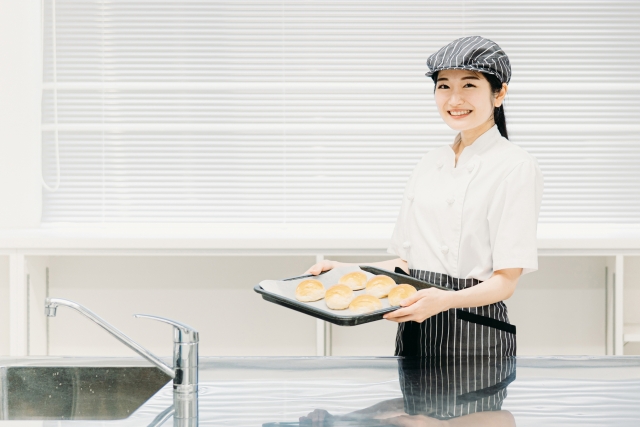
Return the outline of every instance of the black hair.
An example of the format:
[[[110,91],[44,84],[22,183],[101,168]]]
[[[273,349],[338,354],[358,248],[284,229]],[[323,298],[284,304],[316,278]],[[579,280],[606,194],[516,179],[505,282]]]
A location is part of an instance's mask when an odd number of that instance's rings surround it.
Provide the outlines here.
[[[494,112],[493,117],[495,122],[502,137],[509,139],[508,134],[505,115],[504,104],[498,107],[494,107]],[[492,90],[495,94],[499,93],[502,89],[502,83],[498,77],[492,74],[481,72],[479,72],[489,83]],[[432,76],[435,85],[437,82],[438,72],[435,72]],[[434,89],[435,92],[435,86]]]

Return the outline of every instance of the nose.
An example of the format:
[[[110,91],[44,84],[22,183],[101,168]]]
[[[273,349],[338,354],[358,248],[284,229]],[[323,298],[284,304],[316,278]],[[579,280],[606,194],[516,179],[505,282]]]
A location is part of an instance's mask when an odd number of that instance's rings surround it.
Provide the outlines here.
[[[458,106],[463,104],[464,102],[462,95],[459,90],[455,89],[453,89],[448,103],[452,106]]]

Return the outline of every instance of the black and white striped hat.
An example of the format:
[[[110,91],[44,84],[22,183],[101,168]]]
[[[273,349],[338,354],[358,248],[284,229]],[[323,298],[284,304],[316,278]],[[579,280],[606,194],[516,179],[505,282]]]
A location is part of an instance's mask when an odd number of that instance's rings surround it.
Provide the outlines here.
[[[470,36],[458,39],[443,47],[428,58],[427,63],[430,71],[425,75],[430,77],[436,72],[447,69],[460,69],[478,71],[492,74],[496,76],[504,83],[509,83],[511,76],[511,68],[509,60],[505,52],[494,42],[479,36]]]

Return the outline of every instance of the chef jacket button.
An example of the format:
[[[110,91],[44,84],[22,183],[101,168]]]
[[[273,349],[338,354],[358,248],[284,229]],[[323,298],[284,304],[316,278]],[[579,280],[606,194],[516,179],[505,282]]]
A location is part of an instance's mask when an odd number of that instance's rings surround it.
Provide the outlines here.
[[[448,246],[444,245],[440,248],[442,252],[442,253],[447,254],[449,250]]]
[[[408,241],[403,242],[403,248],[407,249],[408,248],[411,246],[411,242],[407,240]]]
[[[449,205],[452,205],[455,201],[456,200],[452,197],[451,197],[446,200]]]
[[[472,172],[475,167],[475,164],[469,164],[467,167],[468,172]]]
[[[437,167],[438,169],[442,168],[444,164],[443,160],[439,160],[437,163]]]
[[[411,202],[414,198],[414,194],[412,193],[408,193],[407,196],[407,197]]]

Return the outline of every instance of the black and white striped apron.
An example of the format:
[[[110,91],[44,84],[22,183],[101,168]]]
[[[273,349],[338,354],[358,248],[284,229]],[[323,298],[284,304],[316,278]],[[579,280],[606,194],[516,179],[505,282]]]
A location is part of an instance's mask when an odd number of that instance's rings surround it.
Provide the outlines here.
[[[516,379],[516,357],[471,357],[451,357],[411,358],[399,360],[399,379],[404,401],[404,410],[409,415],[424,415],[439,419],[449,419],[478,412],[499,411],[507,394],[507,386]]]
[[[507,357],[516,355],[516,347],[515,326],[509,323],[506,305],[502,301],[485,306],[460,309],[451,309],[433,316],[420,323],[410,321],[398,324],[395,355],[405,357],[466,357],[475,355],[481,357]],[[443,274],[411,269],[410,273],[412,277],[452,289],[456,291],[477,285],[480,281],[476,279],[459,279]]]

